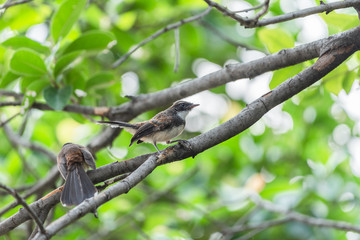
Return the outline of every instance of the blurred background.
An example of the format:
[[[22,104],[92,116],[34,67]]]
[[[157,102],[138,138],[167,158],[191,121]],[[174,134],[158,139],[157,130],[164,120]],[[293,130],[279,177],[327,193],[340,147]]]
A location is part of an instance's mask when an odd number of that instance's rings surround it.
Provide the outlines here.
[[[0,21],[0,54],[1,88],[26,95],[20,106],[0,107],[1,122],[20,112],[8,125],[16,133],[26,140],[39,143],[57,154],[65,142],[72,142],[85,145],[103,129],[80,114],[29,109],[29,105],[35,101],[52,104],[51,98],[45,96],[49,88],[69,89],[69,96],[59,104],[76,103],[89,106],[116,106],[129,100],[123,96],[155,92],[221,69],[227,64],[249,62],[280,50],[311,42],[353,28],[359,24],[355,10],[351,8],[311,16],[255,29],[246,29],[233,20],[214,10],[200,20],[179,27],[180,58],[178,70],[173,72],[176,56],[174,31],[168,31],[139,49],[115,70],[110,66],[128,51],[150,35],[169,24],[205,11],[207,5],[201,0],[155,1],[112,0],[108,1],[84,1],[84,6],[66,35],[56,30],[66,23],[66,18],[56,24],[56,14],[71,6],[71,1],[45,1],[35,0],[3,10]],[[310,216],[344,221],[356,224],[360,223],[360,107],[359,70],[360,54],[356,53],[344,63],[320,81],[272,110],[246,131],[192,158],[159,167],[139,185],[126,194],[114,199],[98,208],[99,220],[89,214],[56,235],[53,239],[217,239],[220,232],[240,221],[256,224],[283,216],[257,207],[245,197],[248,191],[259,193],[261,197],[285,208],[291,208]],[[246,105],[312,64],[315,60],[260,75],[252,79],[241,79],[216,88],[185,98],[201,105],[188,115],[186,130],[180,138],[187,139],[209,130],[238,114]],[[54,163],[41,153],[21,147],[14,147],[9,141],[6,133],[0,129],[0,182],[14,188],[31,186],[46,176]],[[295,221],[261,231],[254,239],[360,239],[360,235],[350,232],[312,227]],[[113,145],[98,152],[96,165],[100,166],[155,151],[150,143],[129,147],[130,133],[122,132]],[[44,62],[46,75],[18,71],[14,54],[27,47]],[[319,1],[307,0],[272,0],[265,18],[319,5]],[[219,2],[230,10],[237,11],[259,5],[261,1],[226,0]],[[20,239],[27,237],[27,227],[24,223],[4,239]],[[53,186],[42,193],[29,197],[26,202],[31,203],[62,184],[60,177]],[[58,203],[52,214],[54,220],[69,211]],[[139,116],[132,121],[147,120],[163,109],[155,109]],[[13,197],[0,193],[0,206],[5,206],[14,201]],[[18,207],[0,216],[1,221],[17,212]],[[0,96],[0,102],[12,102],[12,97]],[[243,236],[244,232],[233,235],[234,239]],[[255,11],[240,14],[251,17]]]

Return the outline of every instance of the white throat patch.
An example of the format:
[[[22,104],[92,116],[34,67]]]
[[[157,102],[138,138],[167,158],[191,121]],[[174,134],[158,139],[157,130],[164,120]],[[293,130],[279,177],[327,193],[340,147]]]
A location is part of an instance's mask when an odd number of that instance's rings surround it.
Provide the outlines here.
[[[186,116],[188,115],[190,111],[179,111],[181,112],[177,112],[177,115],[184,120],[185,120]]]

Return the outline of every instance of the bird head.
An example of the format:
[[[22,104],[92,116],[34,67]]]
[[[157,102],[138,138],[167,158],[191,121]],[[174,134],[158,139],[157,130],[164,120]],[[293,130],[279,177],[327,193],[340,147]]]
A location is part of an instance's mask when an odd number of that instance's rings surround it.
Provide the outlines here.
[[[190,111],[195,107],[199,106],[199,104],[195,104],[181,100],[174,102],[172,106],[170,108],[174,110],[175,110],[180,117],[185,118]]]

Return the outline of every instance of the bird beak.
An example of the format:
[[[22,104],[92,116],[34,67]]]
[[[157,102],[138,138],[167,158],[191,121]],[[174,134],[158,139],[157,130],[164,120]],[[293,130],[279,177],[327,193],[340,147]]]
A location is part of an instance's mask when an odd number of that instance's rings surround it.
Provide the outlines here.
[[[192,109],[200,105],[201,104],[194,104],[190,106],[190,109]]]

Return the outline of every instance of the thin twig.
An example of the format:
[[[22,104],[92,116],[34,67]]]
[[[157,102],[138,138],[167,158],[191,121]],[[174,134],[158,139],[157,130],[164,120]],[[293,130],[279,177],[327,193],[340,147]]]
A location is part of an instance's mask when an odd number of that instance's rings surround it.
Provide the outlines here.
[[[207,29],[213,32],[214,34],[214,36],[218,37],[223,40],[236,47],[240,47],[244,48],[248,50],[254,50],[262,52],[266,54],[264,51],[259,49],[242,43],[234,40],[229,37],[225,34],[218,30],[218,29],[207,22],[202,20],[200,20],[199,23]]]
[[[24,185],[26,186],[21,186],[13,189],[15,190],[15,191],[19,193],[20,192],[26,191],[27,190],[33,187],[33,185]],[[8,195],[8,192],[6,191],[0,191],[0,196],[7,195]]]
[[[208,5],[214,7],[223,14],[228,16],[239,22],[242,25],[248,28],[260,27],[268,25],[287,21],[308,16],[319,13],[332,11],[338,9],[350,7],[355,7],[359,6],[359,0],[352,0],[342,1],[325,4],[320,5],[315,7],[308,8],[294,12],[288,13],[278,16],[263,19],[259,20],[253,19],[249,19],[242,17],[235,12],[230,10],[223,6],[211,0],[204,0]],[[263,10],[258,13],[260,16],[267,12]]]
[[[149,42],[153,40],[164,33],[177,28],[187,23],[195,21],[200,19],[209,13],[211,9],[211,7],[209,7],[203,12],[197,15],[184,19],[181,20],[175,23],[169,25],[164,28],[159,30],[135,46],[131,48],[128,52],[119,59],[113,63],[112,67],[115,68],[122,64],[122,63],[128,59],[130,55],[134,53],[135,51]]]
[[[24,199],[26,199],[34,194],[38,193],[42,193],[48,188],[52,188],[52,187],[57,179],[58,179],[59,173],[57,166],[53,166],[48,172],[47,176],[46,177],[41,179],[34,185],[24,193]],[[17,201],[15,201],[2,208],[0,211],[0,217],[4,214],[19,205]]]
[[[46,235],[46,231],[41,221],[36,214],[29,206],[23,198],[13,189],[0,183],[0,188],[2,188],[5,190],[15,198],[27,211],[31,217],[36,223],[38,226],[42,234]]]
[[[356,7],[360,5],[359,1],[357,0],[348,0],[344,1],[341,1],[330,3],[324,5],[320,5],[315,7],[308,8],[294,12],[284,14],[284,15],[277,16],[269,18],[265,18],[260,20],[255,24],[252,26],[248,26],[251,27],[259,27],[268,25],[287,21],[308,16],[314,14],[326,12],[330,12],[334,10],[339,9],[351,7]]]
[[[0,129],[2,127],[9,122],[22,113],[19,112],[15,114],[9,118],[4,121],[1,121],[0,124]],[[1,114],[0,116],[1,118]]]
[[[8,125],[4,125],[3,127],[4,131],[10,142],[14,143],[16,146],[20,146],[34,150],[42,153],[47,156],[55,163],[56,163],[56,156],[54,153],[43,146],[36,143],[31,142],[26,140],[15,133],[12,130]]]
[[[109,186],[124,179],[130,175],[130,173],[126,173],[126,174],[121,175],[108,180],[104,181],[102,185],[97,185],[96,187],[98,191],[102,191]]]
[[[265,0],[263,6],[262,10],[258,12],[252,20],[253,22],[257,22],[259,19],[261,17],[266,14],[269,8],[269,6],[270,0]]]
[[[31,0],[21,0],[23,1],[12,2],[11,0],[9,1],[8,1],[5,3],[1,5],[0,4],[0,9],[8,9],[10,7],[26,3],[33,1]]]
[[[174,30],[175,40],[175,59],[174,70],[172,71],[176,72],[178,71],[180,59],[180,43],[179,28],[177,28]]]
[[[23,94],[15,93],[17,92],[1,89],[0,90],[0,96],[7,96],[17,98],[22,98],[23,96]]]
[[[232,12],[236,13],[248,12],[251,11],[256,10],[263,7],[265,3],[265,2],[263,3],[253,7],[241,10],[235,11]]]
[[[263,223],[257,224],[245,225],[241,225],[234,227],[231,229],[232,233],[242,232],[250,230],[262,230],[275,226],[290,222],[292,218],[286,217],[285,218],[272,220],[261,222]]]
[[[230,17],[239,22],[241,25],[246,26],[248,21],[247,19],[241,16],[221,5],[211,0],[203,0],[210,6],[208,7],[213,7],[217,9],[219,11],[225,15]]]
[[[267,200],[263,199],[259,196],[254,194],[249,195],[249,199],[259,206],[269,211],[281,214],[289,218],[293,221],[301,222],[312,226],[332,228],[341,230],[345,231],[349,231],[360,232],[360,226],[350,224],[346,222],[342,221],[337,221],[317,218],[305,215],[285,208],[279,206]]]

